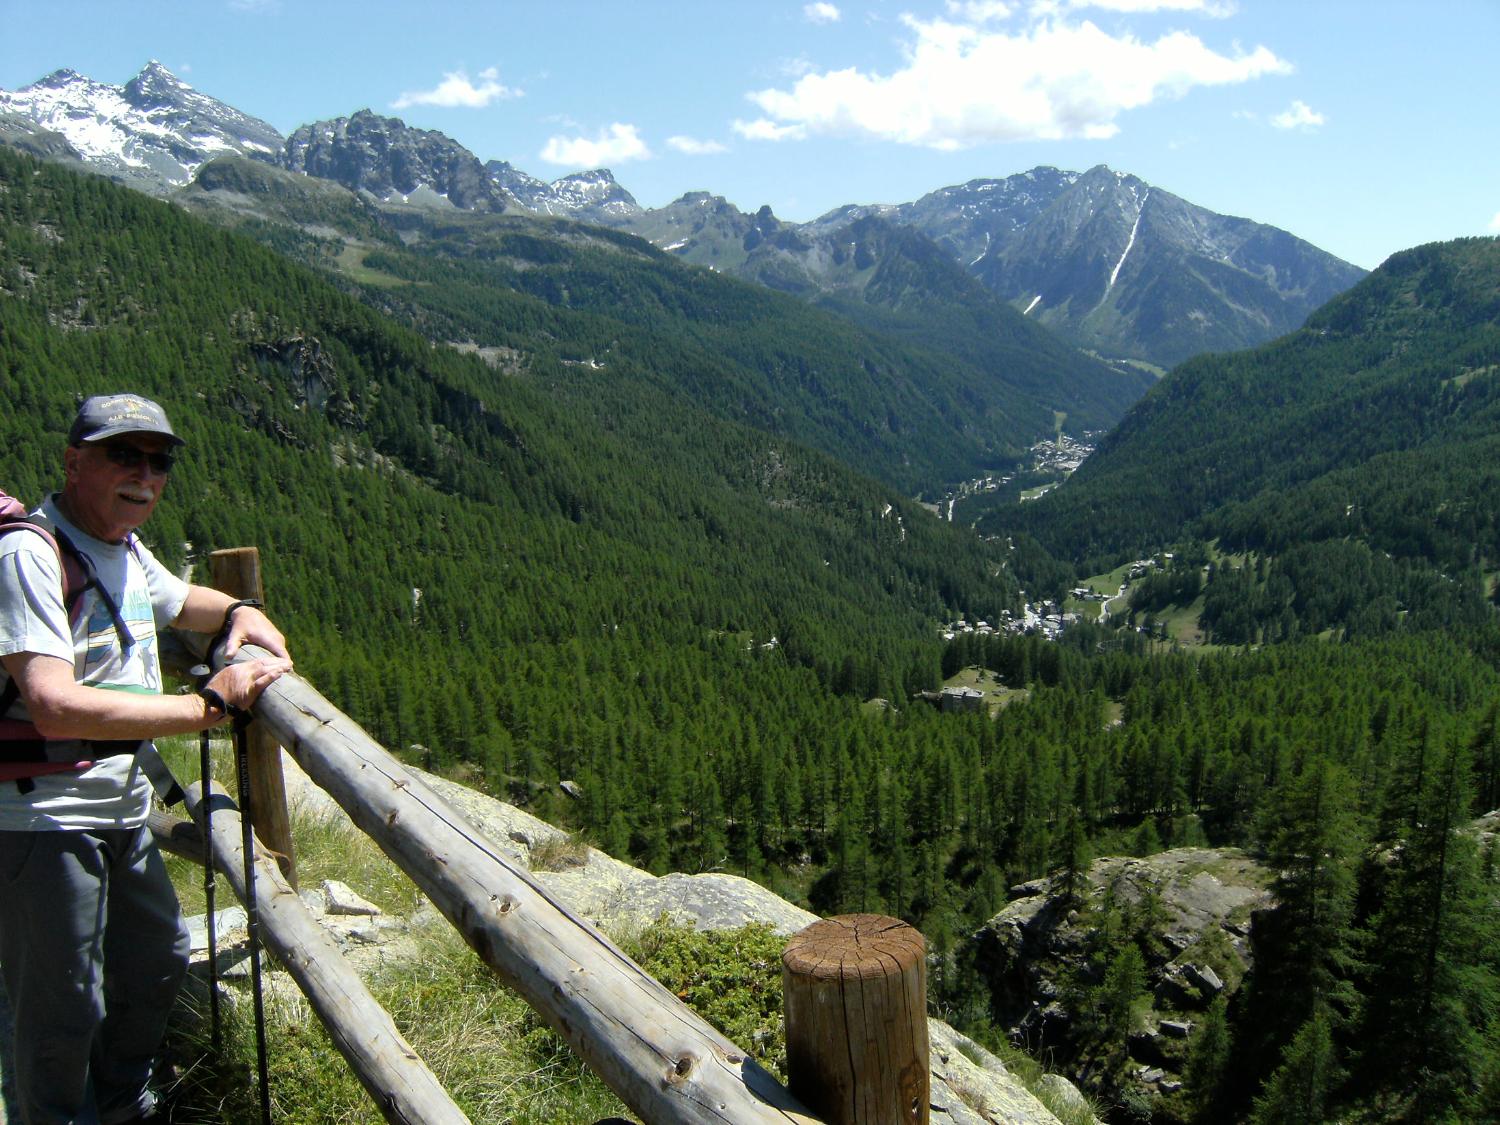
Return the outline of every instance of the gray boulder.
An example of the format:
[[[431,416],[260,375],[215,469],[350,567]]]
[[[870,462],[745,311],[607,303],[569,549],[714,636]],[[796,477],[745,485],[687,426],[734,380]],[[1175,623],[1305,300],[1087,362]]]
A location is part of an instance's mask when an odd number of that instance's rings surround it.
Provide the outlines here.
[[[1251,933],[1256,912],[1274,905],[1269,889],[1272,873],[1237,849],[1183,848],[1145,858],[1107,857],[1093,863],[1079,897],[1069,900],[1055,880],[1035,880],[1011,889],[1012,900],[975,935],[978,958],[1001,1022],[1015,1039],[1049,1050],[1079,1077],[1104,1071],[1090,1055],[1079,999],[1103,981],[1105,965],[1096,961],[1099,924],[1109,908],[1150,928],[1142,940],[1153,1011],[1124,1045],[1135,1061],[1175,1082],[1185,1059],[1193,1020],[1216,996],[1234,991],[1252,963]],[[1151,1088],[1161,1094],[1168,1086],[1153,1079]]]

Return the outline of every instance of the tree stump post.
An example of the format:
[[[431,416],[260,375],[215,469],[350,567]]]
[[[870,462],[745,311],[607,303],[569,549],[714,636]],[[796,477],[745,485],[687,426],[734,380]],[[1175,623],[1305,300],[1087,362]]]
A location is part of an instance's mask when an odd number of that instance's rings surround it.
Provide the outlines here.
[[[868,913],[819,920],[793,936],[782,958],[789,1087],[794,1095],[830,1125],[928,1125],[930,1076],[926,1005],[925,940],[915,928],[893,918]]]
[[[286,796],[280,745],[261,722],[252,722],[248,728],[252,826],[258,839],[276,857],[283,874],[294,890],[298,887]],[[211,581],[214,588],[236,599],[253,599],[265,601],[258,548],[246,547],[213,551],[209,556]]]

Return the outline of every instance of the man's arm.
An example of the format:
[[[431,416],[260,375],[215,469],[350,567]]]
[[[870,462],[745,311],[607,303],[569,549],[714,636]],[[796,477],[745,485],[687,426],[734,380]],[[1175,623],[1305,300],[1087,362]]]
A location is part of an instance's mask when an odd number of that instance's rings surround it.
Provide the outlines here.
[[[232,658],[244,642],[257,645],[288,661],[290,657],[283,635],[262,611],[252,606],[242,606],[234,612],[224,650],[225,659]],[[194,585],[189,587],[188,595],[173,625],[213,636],[223,627],[225,611],[237,600],[211,588]]]
[[[53,656],[25,652],[0,657],[0,663],[16,683],[32,723],[48,739],[130,740],[193,732],[215,725],[227,717],[198,695],[155,695],[106,690],[76,683],[72,663]],[[290,661],[279,657],[249,661],[224,668],[207,683],[230,707],[249,708],[267,685],[291,668]]]

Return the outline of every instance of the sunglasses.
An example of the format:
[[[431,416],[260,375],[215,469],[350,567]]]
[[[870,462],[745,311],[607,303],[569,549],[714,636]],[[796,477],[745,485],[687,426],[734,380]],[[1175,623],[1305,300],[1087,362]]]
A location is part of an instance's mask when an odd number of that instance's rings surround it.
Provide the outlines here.
[[[127,444],[108,444],[101,447],[106,458],[114,465],[129,469],[136,469],[145,464],[158,474],[165,475],[171,472],[176,461],[171,453],[146,451]]]

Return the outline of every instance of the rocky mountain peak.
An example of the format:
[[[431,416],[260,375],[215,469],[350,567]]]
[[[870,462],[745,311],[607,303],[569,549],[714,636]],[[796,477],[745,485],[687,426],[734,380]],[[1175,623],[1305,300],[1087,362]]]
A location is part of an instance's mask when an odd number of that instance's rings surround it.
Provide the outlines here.
[[[602,187],[619,186],[617,181],[610,170],[606,168],[599,168],[569,174],[559,179],[556,183],[572,183],[592,185],[598,185]]]
[[[123,89],[127,101],[141,108],[180,103],[186,94],[192,93],[192,87],[178,79],[172,72],[157,60],[151,60],[140,72],[125,85]]]
[[[90,81],[70,68],[60,68],[24,88],[24,90],[57,89]]]
[[[553,210],[548,213],[561,213],[598,222],[617,223],[641,214],[643,210],[631,194],[620,186],[609,169],[600,168],[569,174],[554,181],[551,185]]]
[[[29,121],[35,127],[59,135],[92,168],[148,191],[167,192],[186,183],[203,163],[219,154],[232,153],[265,159],[281,147],[282,138],[276,129],[186,85],[154,59],[123,87],[98,82],[69,69],[61,69],[16,92],[0,91],[0,111]]]
[[[642,214],[643,210],[627,190],[619,185],[610,170],[602,168],[571,173],[549,183],[528,174],[506,161],[492,160],[485,165],[486,174],[506,195],[523,209],[539,214],[563,216],[612,226]]]
[[[505,210],[505,195],[473,153],[441,132],[410,127],[398,118],[387,118],[364,107],[348,117],[325,120],[300,127],[286,141],[281,157],[281,165],[295,172],[330,179],[382,201],[493,212]]]

